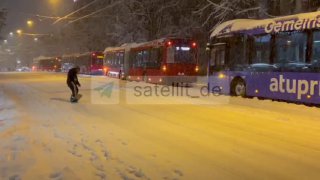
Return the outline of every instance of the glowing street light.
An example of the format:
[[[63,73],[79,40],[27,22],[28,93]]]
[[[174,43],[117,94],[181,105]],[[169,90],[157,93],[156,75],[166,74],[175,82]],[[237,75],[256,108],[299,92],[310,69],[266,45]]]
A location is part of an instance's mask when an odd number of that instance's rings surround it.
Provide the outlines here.
[[[21,35],[22,34],[22,30],[20,29],[19,29],[16,31],[18,35]]]
[[[9,34],[10,37],[13,37],[14,35],[13,31],[12,33],[11,31]]]
[[[34,38],[34,41],[37,42],[38,40],[38,38]]]
[[[31,27],[35,24],[34,23],[32,20],[28,20],[27,23],[28,26]]]
[[[4,43],[7,44],[8,42],[8,40],[4,40]]]
[[[55,7],[62,4],[62,0],[49,0],[49,4],[53,7]]]

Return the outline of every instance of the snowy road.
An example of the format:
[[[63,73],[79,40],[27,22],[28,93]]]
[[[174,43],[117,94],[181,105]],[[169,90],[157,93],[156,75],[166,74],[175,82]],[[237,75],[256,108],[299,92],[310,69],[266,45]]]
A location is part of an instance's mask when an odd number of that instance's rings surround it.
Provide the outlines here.
[[[230,98],[228,103],[209,105],[192,104],[190,101],[198,101],[192,99],[185,105],[138,105],[122,103],[118,105],[96,105],[91,103],[91,79],[87,77],[81,78],[83,86],[81,91],[84,96],[79,104],[68,104],[69,92],[65,85],[65,77],[61,74],[17,73],[0,74],[0,179],[24,179],[28,180],[39,179],[43,180],[78,179],[88,180],[95,179],[162,179],[166,180],[181,179],[197,179],[201,180],[212,179],[275,179],[283,180],[288,179],[320,179],[320,109],[306,106],[252,99]],[[130,89],[120,88],[119,91],[130,91]],[[222,96],[211,100],[221,101]]]

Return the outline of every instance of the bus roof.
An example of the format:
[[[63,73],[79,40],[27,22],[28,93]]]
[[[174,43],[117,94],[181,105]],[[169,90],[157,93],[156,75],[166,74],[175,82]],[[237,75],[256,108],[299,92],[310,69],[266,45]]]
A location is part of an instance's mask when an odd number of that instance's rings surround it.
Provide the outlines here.
[[[150,41],[138,43],[127,43],[122,45],[118,47],[107,47],[104,52],[106,54],[107,52],[116,51],[122,51],[128,49],[137,49],[147,47],[153,46],[155,47],[164,45],[167,41],[174,40],[172,41],[177,40],[186,39],[191,40],[191,38],[182,38],[172,37],[168,37],[166,38],[162,38]]]
[[[146,42],[144,42],[133,48],[136,49],[137,51],[137,49],[153,47],[160,47],[166,45],[167,42],[174,41],[182,41],[180,40],[187,41],[185,40],[189,41],[193,41],[192,40],[191,38],[184,38],[172,37],[168,37],[166,38],[162,38]]]
[[[213,38],[217,37],[230,35],[235,34],[249,34],[247,35],[266,34],[293,31],[299,31],[309,29],[320,29],[320,11],[317,12],[305,13],[286,16],[269,19],[255,20],[257,19],[238,19],[225,22],[215,27],[210,37]]]
[[[89,56],[96,53],[97,54],[103,53],[99,51],[93,51],[91,52],[77,53],[69,54],[65,54],[62,56],[63,58],[78,57],[85,56]]]
[[[55,57],[48,57],[44,56],[40,56],[35,58],[34,57],[33,62],[37,62],[43,60],[49,60],[57,58]]]
[[[129,48],[133,48],[140,45],[141,44],[135,43],[126,43],[118,47],[107,47],[104,52],[105,55],[107,52],[114,51],[118,51],[125,50]]]

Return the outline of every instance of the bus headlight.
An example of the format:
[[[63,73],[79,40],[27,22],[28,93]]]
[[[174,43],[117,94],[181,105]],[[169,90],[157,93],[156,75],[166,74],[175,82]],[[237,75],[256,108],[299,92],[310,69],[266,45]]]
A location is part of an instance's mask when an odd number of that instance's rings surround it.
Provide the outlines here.
[[[223,79],[227,76],[222,73],[221,74],[220,73],[218,77],[221,79]]]

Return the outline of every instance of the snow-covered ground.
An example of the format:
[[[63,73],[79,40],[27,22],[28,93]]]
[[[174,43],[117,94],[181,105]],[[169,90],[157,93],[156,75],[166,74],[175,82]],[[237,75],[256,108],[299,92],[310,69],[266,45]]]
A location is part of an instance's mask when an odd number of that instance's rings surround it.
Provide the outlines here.
[[[109,81],[109,79],[98,77],[93,78],[85,77],[79,79],[82,83],[81,93],[84,95],[79,104],[72,104],[68,102],[70,92],[65,84],[65,78],[63,74],[37,73],[9,73],[0,75],[0,179],[47,179],[51,180],[68,179],[162,179],[166,180],[181,179],[283,179],[320,179],[320,109],[315,107],[252,99],[221,97],[215,97],[195,99],[177,99],[178,104],[161,104],[127,103],[128,97],[120,96],[119,104],[102,104],[94,103],[92,81]],[[132,83],[127,86],[116,88],[117,93],[132,92]],[[212,105],[207,101],[216,101]]]

